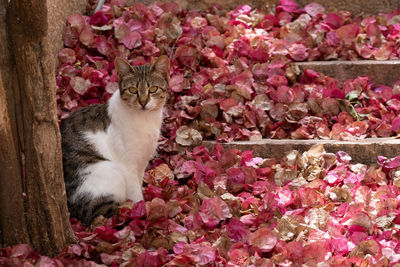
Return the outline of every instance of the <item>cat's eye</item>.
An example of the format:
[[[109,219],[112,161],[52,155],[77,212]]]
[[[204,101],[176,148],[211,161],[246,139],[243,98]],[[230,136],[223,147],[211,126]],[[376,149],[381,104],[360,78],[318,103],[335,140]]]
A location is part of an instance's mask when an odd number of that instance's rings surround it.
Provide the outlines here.
[[[157,86],[153,86],[149,88],[149,93],[153,93],[157,92],[158,88]]]
[[[132,94],[136,94],[138,90],[136,90],[138,89],[134,87],[130,87],[129,90],[130,93]]]

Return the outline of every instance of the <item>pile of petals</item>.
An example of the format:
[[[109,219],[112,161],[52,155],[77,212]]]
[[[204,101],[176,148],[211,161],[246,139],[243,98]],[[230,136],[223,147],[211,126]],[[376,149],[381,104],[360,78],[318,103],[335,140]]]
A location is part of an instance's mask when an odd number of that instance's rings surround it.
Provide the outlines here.
[[[24,262],[65,265],[81,263],[83,267],[102,264],[113,266],[314,266],[321,264],[332,266],[391,266],[395,263],[400,264],[400,238],[398,234],[400,226],[400,156],[392,159],[378,157],[378,165],[350,164],[351,158],[345,152],[326,153],[322,145],[317,145],[302,154],[296,151],[289,151],[281,160],[253,157],[251,151],[225,150],[218,143],[211,154],[204,146],[196,147],[181,154],[154,160],[145,177],[144,201],[133,204],[128,202],[121,205],[118,215],[105,220],[92,231],[81,226],[79,222],[73,221],[73,227],[79,243],[65,248],[61,254],[53,259],[35,253],[28,245],[20,245],[0,250],[0,265],[20,265]]]
[[[56,73],[58,113],[60,121],[79,108],[95,103],[105,103],[119,86],[113,62],[116,56],[127,57],[134,66],[147,63],[153,58],[167,53],[171,59],[170,94],[166,110],[159,155],[152,162],[145,176],[144,201],[136,203],[127,202],[121,205],[117,216],[97,221],[88,229],[73,219],[71,224],[79,243],[67,247],[55,258],[42,256],[27,245],[22,244],[0,250],[0,265],[55,266],[70,265],[95,266],[99,264],[114,266],[314,266],[387,266],[400,263],[400,191],[400,157],[389,159],[379,156],[377,165],[350,164],[351,158],[345,152],[326,153],[321,145],[304,152],[290,151],[281,159],[266,159],[253,156],[251,151],[225,150],[218,143],[211,152],[201,145],[186,150],[181,147],[199,144],[203,139],[215,139],[222,142],[237,140],[256,140],[261,138],[326,139],[350,140],[371,137],[389,137],[400,132],[400,81],[390,87],[376,84],[365,76],[342,82],[311,70],[300,73],[292,61],[343,59],[394,59],[398,57],[400,26],[398,12],[360,18],[346,12],[328,13],[318,4],[310,4],[302,8],[290,0],[281,0],[273,15],[243,5],[227,13],[215,5],[204,11],[181,10],[176,3],[160,3],[147,6],[140,4],[126,7],[123,0],[110,0],[93,16],[69,15],[63,37],[64,47],[58,55],[59,63]]]
[[[388,58],[396,58],[399,44],[395,41],[400,33],[399,15],[395,12],[372,17],[358,18],[346,12],[328,13],[318,4],[309,4],[302,9],[289,0],[282,0],[276,8],[275,14],[267,14],[244,5],[226,13],[216,6],[212,6],[206,11],[195,11],[180,9],[176,3],[161,3],[148,6],[139,3],[125,8],[122,1],[114,0],[105,4],[101,10],[90,17],[74,14],[69,16],[63,37],[65,47],[58,54],[59,64],[56,75],[58,112],[59,118],[63,119],[76,109],[94,103],[104,103],[118,87],[117,77],[113,61],[116,56],[127,58],[135,65],[146,64],[154,57],[166,53],[171,59],[170,95],[167,107],[163,132],[166,139],[175,140],[182,146],[197,145],[204,139],[216,139],[221,142],[236,140],[257,140],[262,138],[325,139],[349,140],[370,137],[386,137],[396,135],[400,129],[400,119],[396,119],[400,109],[400,83],[396,83],[391,87],[375,84],[365,76],[344,82],[307,70],[302,74],[292,62],[296,61],[339,58],[352,59],[370,53],[370,58],[380,59],[377,54],[388,54]],[[388,49],[390,46],[390,53],[380,51]]]

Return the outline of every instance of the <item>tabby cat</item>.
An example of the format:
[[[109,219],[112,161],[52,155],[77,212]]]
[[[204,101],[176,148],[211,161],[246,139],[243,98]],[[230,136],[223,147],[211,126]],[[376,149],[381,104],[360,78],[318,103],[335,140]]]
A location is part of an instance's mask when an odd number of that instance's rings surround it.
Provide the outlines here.
[[[80,109],[63,121],[61,126],[64,174],[68,201],[68,205],[71,216],[80,220],[88,226],[98,215],[110,216],[115,212],[118,204],[128,199],[135,202],[143,199],[142,192],[142,182],[145,169],[156,148],[162,120],[162,111],[166,98],[170,63],[168,57],[162,55],[150,66],[132,66],[126,61],[121,58],[115,58],[115,65],[119,80],[119,90],[115,92],[106,104],[96,104]]]

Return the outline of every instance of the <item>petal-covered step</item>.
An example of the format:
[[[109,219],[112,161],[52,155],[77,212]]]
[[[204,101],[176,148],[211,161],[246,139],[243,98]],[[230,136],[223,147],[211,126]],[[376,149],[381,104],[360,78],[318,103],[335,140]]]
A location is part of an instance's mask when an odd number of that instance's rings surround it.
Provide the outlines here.
[[[377,1],[371,0],[355,0],[351,1],[347,0],[338,0],[334,1],[330,0],[295,0],[299,5],[304,6],[310,3],[318,3],[322,5],[325,9],[329,11],[338,10],[343,10],[348,11],[354,14],[360,13],[369,14],[377,14],[383,12],[388,12],[399,9],[400,4],[400,0],[381,0]]]
[[[381,61],[367,60],[362,60],[358,61],[325,61],[303,62],[299,62],[295,63],[301,70],[308,69],[323,73],[331,77],[341,80],[353,79],[359,76],[367,76],[378,85],[384,84],[382,85],[392,86],[394,82],[400,78],[400,60]]]
[[[368,0],[341,0],[337,1],[325,0],[296,0],[295,2],[300,6],[304,6],[310,3],[318,3],[324,7],[328,12],[340,10],[348,11],[354,14],[377,14],[385,12],[389,12],[398,9],[400,5],[400,0],[382,0],[378,1]],[[255,8],[259,8],[271,11],[274,10],[275,6],[279,4],[279,0],[203,0],[179,0],[174,2],[176,2],[182,7],[192,9],[206,9],[213,3],[215,3],[227,10],[235,9],[239,5],[249,5]],[[153,3],[156,1],[150,0],[143,0],[142,3],[147,4]],[[165,2],[169,2],[168,0],[164,0]]]
[[[331,153],[335,153],[339,151],[344,151],[350,155],[353,162],[368,164],[376,163],[378,156],[384,156],[390,158],[400,155],[400,139],[390,138],[369,138],[365,139],[352,141],[324,140],[293,140],[283,139],[279,140],[275,139],[265,139],[257,141],[236,141],[229,143],[222,143],[221,145],[226,149],[234,148],[242,151],[249,150],[253,150],[253,156],[258,156],[268,158],[276,158],[278,159],[292,150],[297,150],[302,153],[306,151],[315,144],[323,144],[326,151]],[[203,141],[203,145],[212,151],[216,141]]]

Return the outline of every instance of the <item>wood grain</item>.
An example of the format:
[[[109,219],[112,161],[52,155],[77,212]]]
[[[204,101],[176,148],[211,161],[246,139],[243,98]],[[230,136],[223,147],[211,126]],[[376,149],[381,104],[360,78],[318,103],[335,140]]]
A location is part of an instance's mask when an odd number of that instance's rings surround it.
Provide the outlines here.
[[[0,12],[3,12],[0,22],[0,40],[2,44],[0,58],[0,113],[1,117],[0,146],[0,188],[0,239],[2,246],[6,246],[21,243],[28,243],[43,255],[55,256],[61,249],[75,240],[69,221],[63,177],[61,151],[61,141],[57,118],[55,73],[57,53],[62,46],[62,32],[67,16],[74,12],[82,13],[87,1],[72,0],[74,1],[60,0],[34,1],[22,0],[16,1],[0,0]]]

